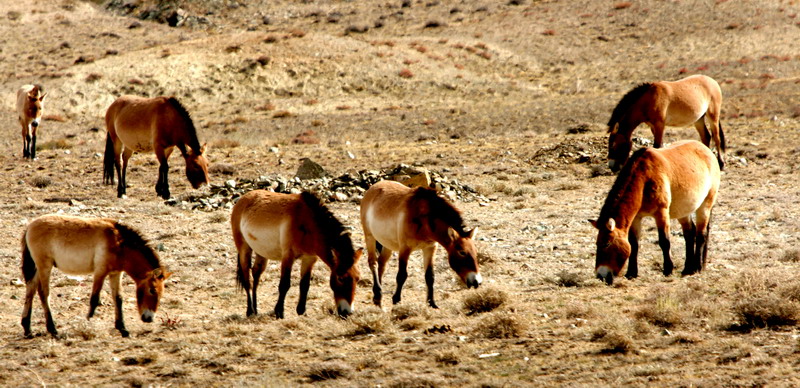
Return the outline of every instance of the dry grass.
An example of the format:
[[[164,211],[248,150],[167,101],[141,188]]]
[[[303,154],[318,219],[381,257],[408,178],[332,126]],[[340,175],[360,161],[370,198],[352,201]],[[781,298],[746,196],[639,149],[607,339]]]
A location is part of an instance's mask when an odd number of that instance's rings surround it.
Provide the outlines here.
[[[328,361],[330,362],[315,363],[308,368],[306,375],[312,382],[317,382],[341,378],[347,378],[352,372],[352,368],[345,363],[334,361]]]
[[[503,291],[489,286],[485,286],[475,290],[469,291],[463,299],[463,307],[467,315],[471,315],[493,311],[508,302],[508,295]]]
[[[384,312],[377,308],[370,308],[352,315],[347,320],[348,326],[346,334],[348,336],[357,336],[380,333],[384,333],[392,329],[393,327],[389,317]]]
[[[30,185],[37,188],[44,188],[48,187],[53,184],[53,180],[50,176],[44,175],[36,175],[30,179]]]
[[[74,146],[66,139],[62,138],[62,139],[51,140],[37,144],[36,148],[37,152],[43,150],[70,149]]]
[[[496,312],[485,315],[480,321],[475,330],[477,334],[486,338],[493,339],[519,337],[525,334],[529,326],[522,315],[517,313],[503,312]]]

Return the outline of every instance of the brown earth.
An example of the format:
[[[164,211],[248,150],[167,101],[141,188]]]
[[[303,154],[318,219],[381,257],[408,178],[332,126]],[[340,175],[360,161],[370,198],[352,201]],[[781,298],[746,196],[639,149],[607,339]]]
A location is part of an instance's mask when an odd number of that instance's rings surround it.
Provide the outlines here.
[[[800,384],[800,343],[796,326],[800,309],[797,184],[800,62],[797,1],[480,1],[399,0],[366,2],[314,1],[113,1],[110,7],[74,0],[0,2],[0,118],[3,173],[0,177],[0,339],[0,385],[126,385],[393,386],[397,387],[570,385],[575,386],[794,386]],[[202,139],[211,145],[212,183],[277,175],[291,179],[302,157],[311,157],[336,176],[351,170],[380,169],[403,163],[426,167],[473,187],[490,201],[457,202],[470,226],[478,226],[484,286],[478,291],[465,291],[439,252],[436,264],[438,311],[425,307],[421,258],[414,254],[402,304],[381,311],[371,306],[371,283],[366,262],[359,263],[364,278],[356,296],[356,314],[345,322],[333,316],[326,266],[318,264],[305,317],[294,315],[297,287],[289,292],[286,319],[244,318],[245,296],[234,286],[234,251],[228,224],[229,210],[192,211],[190,205],[169,206],[155,196],[156,161],[152,155],[133,156],[127,199],[116,199],[114,189],[101,183],[105,109],[119,94],[176,95],[191,112]],[[605,166],[605,123],[619,97],[638,83],[693,74],[704,73],[720,81],[729,158],[713,220],[709,266],[700,276],[663,278],[653,222],[646,221],[640,260],[640,278],[606,287],[593,278],[595,231],[585,220],[596,216],[613,178]],[[174,271],[154,324],[137,321],[131,283],[125,280],[127,323],[133,337],[123,340],[113,328],[113,309],[106,291],[95,319],[86,321],[90,278],[54,275],[51,302],[63,339],[46,336],[40,304],[34,301],[33,339],[23,339],[19,319],[24,289],[19,268],[19,238],[28,220],[51,212],[116,217],[140,229],[159,249],[162,260]],[[36,162],[23,160],[13,97],[19,85],[40,82],[49,93]],[[352,229],[356,245],[363,245],[355,202],[335,202],[329,206]],[[180,200],[196,194],[184,180],[180,157],[172,156],[171,192]],[[269,311],[277,293],[277,265],[269,267],[260,292],[263,310]],[[672,250],[679,271],[683,262],[683,240],[675,223]],[[698,137],[693,129],[670,129],[666,141]],[[297,144],[291,140],[310,129],[318,144]],[[385,279],[387,292],[394,291],[394,260]],[[635,135],[652,138],[642,127]]]

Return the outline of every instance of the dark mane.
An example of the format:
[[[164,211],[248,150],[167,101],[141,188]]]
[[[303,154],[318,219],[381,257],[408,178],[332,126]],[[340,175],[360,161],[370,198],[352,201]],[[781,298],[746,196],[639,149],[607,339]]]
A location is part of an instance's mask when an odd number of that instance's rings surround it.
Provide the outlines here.
[[[301,198],[305,204],[309,207],[316,223],[322,233],[326,245],[337,252],[338,260],[336,267],[337,274],[342,275],[346,272],[353,266],[354,250],[349,231],[344,226],[333,214],[327,207],[322,204],[317,196],[309,192],[305,191],[301,193]]]
[[[121,245],[141,252],[149,264],[153,269],[162,267],[158,257],[153,249],[137,230],[116,221],[115,226],[121,237]]]
[[[646,151],[647,152],[648,148],[640,148],[634,152],[618,174],[616,179],[610,190],[602,208],[598,220],[604,222],[609,218],[611,213],[619,207],[619,202],[622,198],[632,178],[634,178],[632,171]]]
[[[193,152],[199,154],[201,148],[197,134],[196,129],[189,113],[175,97],[169,97],[168,102],[176,109],[187,125],[187,129],[189,137],[189,146]]]
[[[649,90],[652,85],[651,83],[644,83],[635,87],[625,94],[614,109],[608,124],[609,132],[613,129],[614,125],[618,123],[629,109]]]
[[[463,219],[459,211],[453,205],[437,194],[436,190],[428,188],[420,187],[414,190],[411,200],[412,202],[421,201],[426,201],[429,203],[427,216],[431,227],[433,230],[433,221],[439,219],[443,221],[457,232],[462,237],[467,235]]]

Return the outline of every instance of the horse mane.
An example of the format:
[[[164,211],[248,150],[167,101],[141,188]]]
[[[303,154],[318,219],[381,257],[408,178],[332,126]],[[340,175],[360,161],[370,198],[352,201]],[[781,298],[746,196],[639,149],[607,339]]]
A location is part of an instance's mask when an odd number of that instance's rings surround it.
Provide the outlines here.
[[[349,231],[343,225],[327,207],[323,205],[318,197],[312,193],[305,191],[300,194],[302,200],[309,208],[319,229],[321,230],[326,245],[337,252],[338,260],[336,267],[337,274],[342,275],[353,266],[354,249]]]
[[[653,83],[644,83],[635,87],[625,94],[614,109],[608,124],[609,132],[613,129],[614,125],[618,123],[622,118],[622,117],[630,108],[634,104],[649,90]]]
[[[598,221],[604,220],[603,222],[609,218],[611,212],[619,207],[619,202],[626,190],[630,186],[630,182],[634,177],[632,171],[638,163],[643,155],[647,152],[648,148],[640,148],[634,152],[618,174],[616,179],[614,182],[602,207]]]
[[[435,189],[421,187],[417,187],[413,193],[411,199],[412,202],[421,201],[427,201],[429,205],[427,214],[429,225],[432,230],[434,227],[433,222],[437,219],[444,221],[447,225],[455,230],[462,237],[467,235],[463,219],[459,211],[449,202],[440,196]]]
[[[194,153],[199,154],[201,148],[197,134],[197,132],[189,113],[181,103],[173,96],[168,98],[167,100],[171,105],[175,109],[178,111],[179,115],[183,118],[187,125],[186,129],[188,133],[189,137],[189,144],[188,144]]]
[[[118,231],[121,238],[121,245],[133,249],[137,250],[142,253],[148,263],[153,269],[162,267],[161,266],[159,259],[155,252],[146,239],[144,239],[140,233],[135,229],[119,222],[115,222],[115,229]]]

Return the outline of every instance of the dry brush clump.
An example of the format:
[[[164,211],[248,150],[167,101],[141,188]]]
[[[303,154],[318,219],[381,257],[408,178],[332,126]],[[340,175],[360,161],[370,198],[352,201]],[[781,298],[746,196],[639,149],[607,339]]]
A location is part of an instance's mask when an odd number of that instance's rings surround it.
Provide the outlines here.
[[[508,312],[494,312],[483,317],[477,326],[475,332],[481,336],[487,338],[492,339],[511,338],[523,336],[529,328],[528,322],[521,314]]]
[[[393,326],[387,314],[378,308],[369,308],[352,315],[347,320],[348,327],[345,336],[356,336],[387,332],[393,328]]]
[[[786,279],[785,275],[772,271],[763,271],[761,272],[747,272],[741,276],[740,281],[736,283],[736,293],[734,297],[735,302],[731,308],[735,316],[735,321],[730,328],[736,330],[750,330],[756,328],[765,328],[796,325],[800,319],[800,302],[798,304],[800,285],[795,279]]]
[[[307,371],[306,376],[313,382],[317,382],[345,377],[346,379],[352,372],[352,368],[343,362],[331,361],[312,364]]]
[[[508,302],[508,295],[504,292],[495,288],[487,286],[476,290],[470,291],[464,298],[463,305],[467,315],[471,315],[493,311],[504,304]]]

